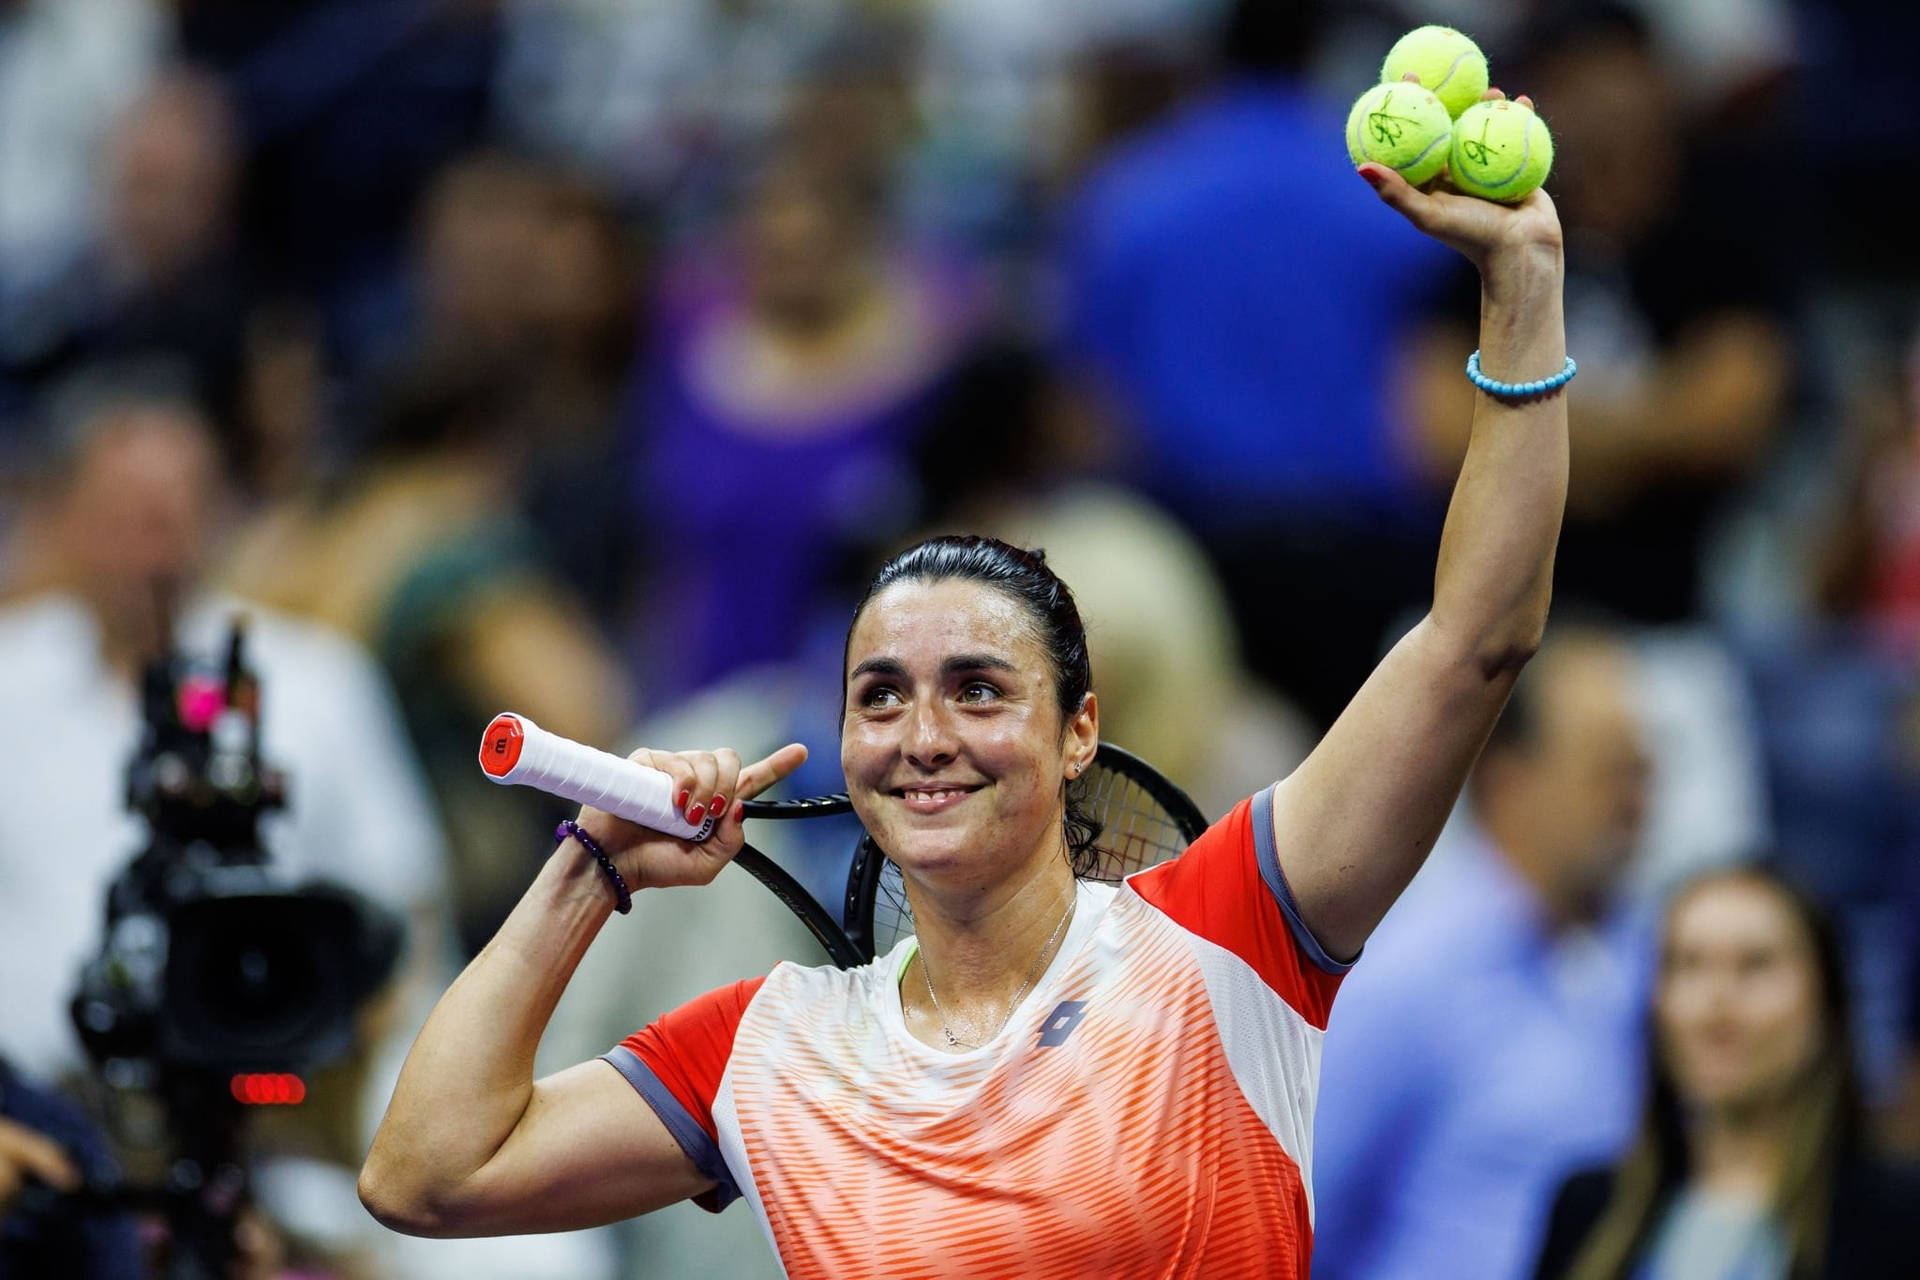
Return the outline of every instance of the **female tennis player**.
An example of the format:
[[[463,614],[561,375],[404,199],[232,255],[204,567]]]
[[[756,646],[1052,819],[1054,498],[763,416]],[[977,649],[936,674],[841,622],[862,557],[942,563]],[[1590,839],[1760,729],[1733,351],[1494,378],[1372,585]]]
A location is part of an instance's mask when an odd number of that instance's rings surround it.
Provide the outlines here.
[[[791,1276],[1307,1276],[1311,1244],[1311,1127],[1322,1033],[1342,972],[1424,859],[1521,667],[1541,639],[1568,469],[1560,226],[1543,191],[1513,207],[1409,187],[1389,169],[1360,169],[1387,204],[1476,263],[1484,283],[1477,399],[1467,453],[1441,539],[1432,610],[1385,658],[1307,761],[1211,828],[1182,855],[1113,887],[1076,881],[1067,785],[1093,759],[1099,728],[1083,633],[1070,595],[1038,557],[982,539],[937,540],[889,561],[853,618],[846,647],[841,759],[855,812],[903,872],[918,933],[862,969],[778,967],[770,975],[698,997],[600,1058],[535,1081],[536,1043],[577,962],[614,907],[610,881],[581,841],[564,840],[498,934],[445,994],[414,1045],[361,1177],[362,1198],[384,1224],[419,1235],[465,1236],[585,1228],[691,1198],[711,1208],[745,1197]],[[746,766],[732,753],[636,752],[633,759],[671,773],[683,807],[722,816],[706,844],[674,840],[585,809],[578,824],[633,887],[707,883],[743,843],[740,803],[794,770],[805,750],[792,745]]]

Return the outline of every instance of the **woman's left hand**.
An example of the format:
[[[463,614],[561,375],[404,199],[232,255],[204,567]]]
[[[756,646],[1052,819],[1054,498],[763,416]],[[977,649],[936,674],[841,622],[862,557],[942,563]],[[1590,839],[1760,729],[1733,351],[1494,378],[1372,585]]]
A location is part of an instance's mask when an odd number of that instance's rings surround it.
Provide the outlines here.
[[[1413,187],[1391,168],[1372,162],[1359,165],[1359,171],[1385,203],[1407,218],[1417,229],[1459,251],[1486,275],[1490,267],[1509,256],[1561,255],[1562,231],[1554,204],[1544,189],[1538,189],[1516,204],[1509,205],[1457,193],[1446,185],[1446,170],[1425,190]],[[1490,100],[1506,97],[1499,88],[1490,88],[1483,97]],[[1531,109],[1531,100],[1523,95],[1515,100]]]

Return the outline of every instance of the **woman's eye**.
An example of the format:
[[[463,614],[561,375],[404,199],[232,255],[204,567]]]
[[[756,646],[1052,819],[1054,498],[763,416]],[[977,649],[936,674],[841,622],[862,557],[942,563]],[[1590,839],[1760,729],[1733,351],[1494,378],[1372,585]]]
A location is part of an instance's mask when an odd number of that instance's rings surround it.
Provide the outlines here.
[[[864,695],[863,705],[871,709],[883,709],[899,705],[900,699],[896,690],[887,686],[875,686]]]
[[[999,690],[989,683],[982,681],[973,681],[963,686],[960,692],[960,699],[964,702],[983,702],[999,697]]]

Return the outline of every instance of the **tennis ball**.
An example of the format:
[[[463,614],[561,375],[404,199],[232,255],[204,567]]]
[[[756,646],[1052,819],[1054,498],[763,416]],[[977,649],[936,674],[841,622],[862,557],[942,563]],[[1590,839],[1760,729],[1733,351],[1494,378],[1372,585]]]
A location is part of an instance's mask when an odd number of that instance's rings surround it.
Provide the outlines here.
[[[1399,82],[1408,72],[1417,76],[1422,86],[1435,93],[1452,117],[1457,118],[1481,99],[1490,84],[1487,59],[1472,39],[1451,27],[1427,25],[1406,33],[1390,50],[1382,66],[1381,83]]]
[[[1376,86],[1360,96],[1349,114],[1346,133],[1348,152],[1356,165],[1372,161],[1395,169],[1410,183],[1418,187],[1430,180],[1449,162],[1452,122],[1445,108],[1432,93],[1407,81]]]
[[[1452,186],[1467,194],[1505,203],[1518,202],[1542,184],[1548,175],[1554,154],[1550,131],[1531,108],[1514,100],[1498,99],[1481,102],[1463,114],[1454,124],[1450,172]]]

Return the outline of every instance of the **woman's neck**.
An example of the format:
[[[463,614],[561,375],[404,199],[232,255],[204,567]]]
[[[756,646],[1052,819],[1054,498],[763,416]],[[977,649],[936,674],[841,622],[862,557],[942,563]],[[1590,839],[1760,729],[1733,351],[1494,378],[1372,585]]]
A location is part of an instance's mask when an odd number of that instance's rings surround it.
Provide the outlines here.
[[[961,897],[919,887],[912,895],[919,952],[916,963],[903,977],[902,998],[911,1029],[930,1044],[944,1039],[946,1031],[972,1044],[992,1037],[1064,943],[1076,897],[1076,882],[1065,854],[1055,850],[995,891]]]
[[[1730,1197],[1765,1204],[1774,1198],[1786,1155],[1791,1123],[1790,1109],[1779,1104],[1736,1108],[1726,1107],[1702,1111],[1692,1125],[1692,1181],[1701,1189]]]

